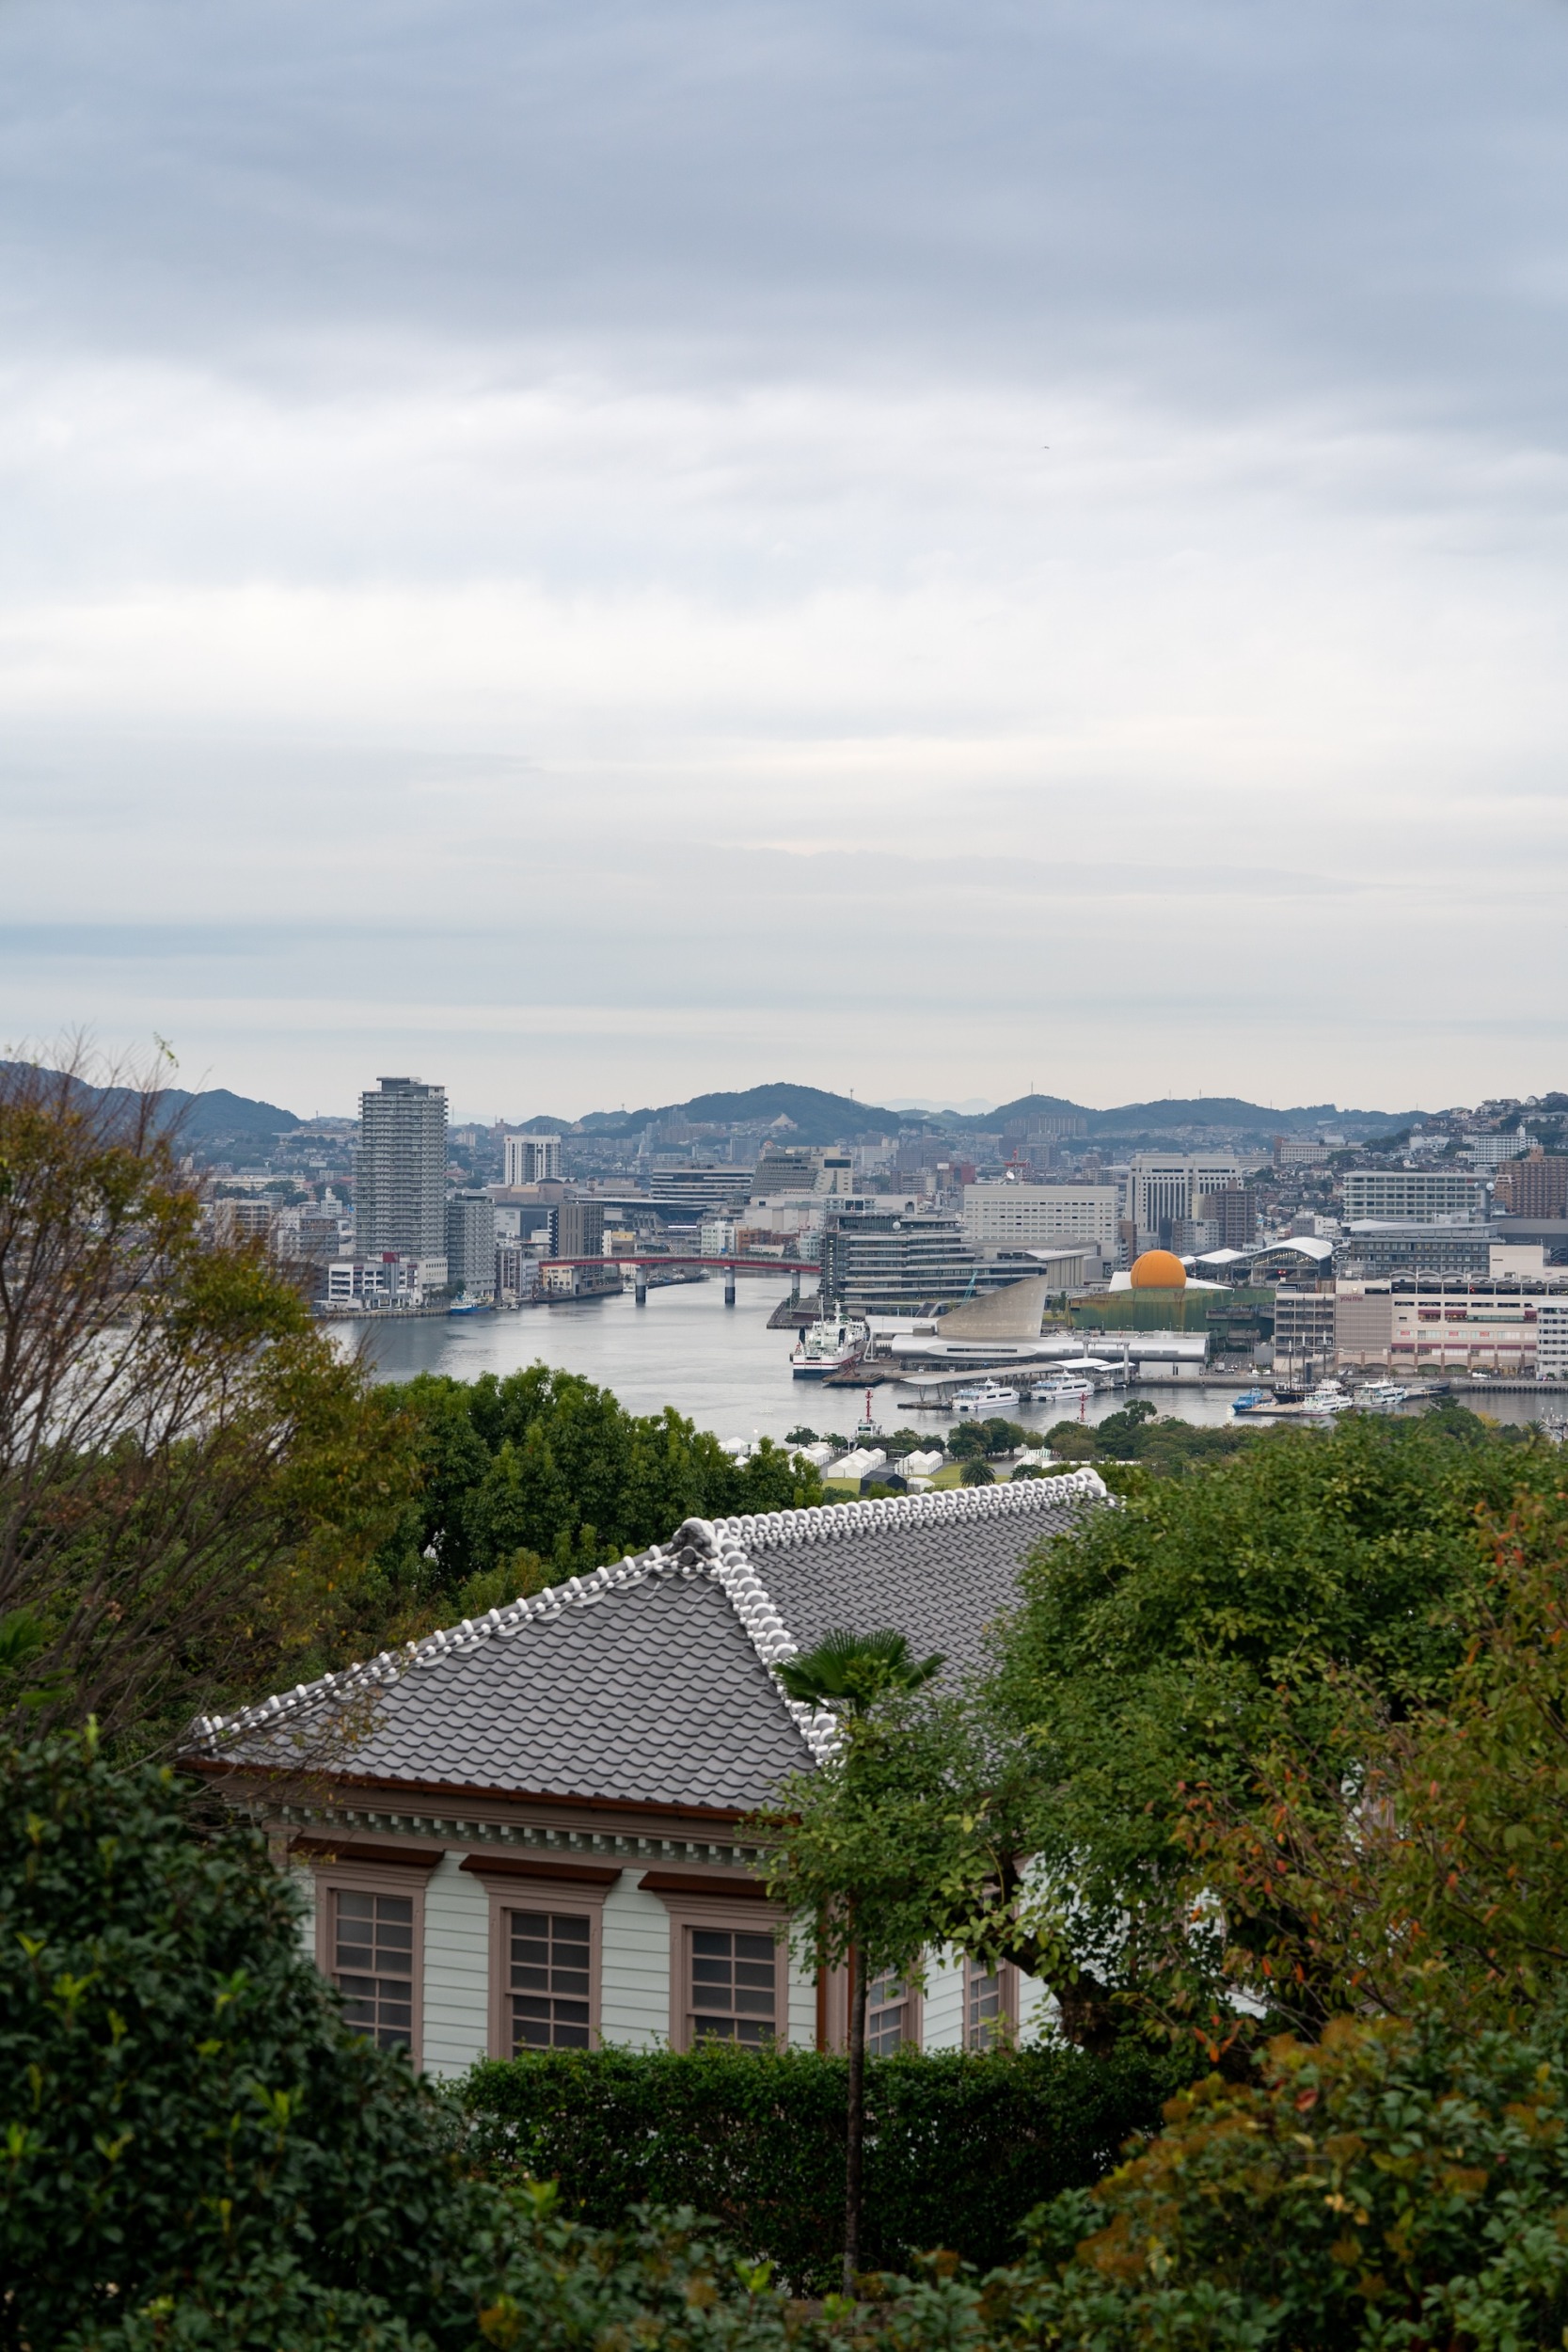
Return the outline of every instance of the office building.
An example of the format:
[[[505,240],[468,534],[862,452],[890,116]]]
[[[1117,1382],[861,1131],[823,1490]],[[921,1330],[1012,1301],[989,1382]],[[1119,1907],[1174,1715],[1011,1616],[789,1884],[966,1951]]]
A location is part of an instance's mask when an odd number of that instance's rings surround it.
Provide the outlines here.
[[[704,1215],[744,1207],[752,1189],[752,1167],[716,1163],[655,1167],[649,1177],[646,1204],[655,1208],[669,1220],[699,1222]]]
[[[700,1225],[698,1248],[702,1257],[727,1257],[736,1254],[736,1226],[733,1219],[721,1217],[707,1217]]]
[[[1513,1215],[1536,1219],[1555,1219],[1568,1216],[1568,1153],[1547,1154],[1536,1148],[1524,1157],[1511,1159],[1497,1169],[1494,1192],[1494,1207]]]
[[[504,1138],[504,1184],[510,1188],[562,1179],[562,1139],[558,1134],[509,1136]]]
[[[1276,1169],[1326,1165],[1329,1148],[1319,1140],[1307,1138],[1277,1136],[1274,1138],[1273,1152],[1274,1165]]]
[[[356,1246],[365,1259],[398,1253],[422,1263],[424,1287],[438,1287],[445,1279],[447,1126],[447,1102],[444,1089],[406,1077],[383,1077],[376,1091],[361,1094],[359,1132],[356,1154]]]
[[[595,1200],[564,1200],[548,1210],[549,1258],[569,1260],[602,1257],[605,1224],[605,1206]]]
[[[449,1286],[474,1298],[494,1295],[497,1279],[497,1245],[494,1205],[486,1192],[469,1191],[456,1193],[447,1204],[446,1245]]]
[[[1201,1215],[1196,1205],[1200,1196],[1240,1184],[1243,1171],[1233,1152],[1217,1151],[1192,1154],[1157,1152],[1134,1152],[1128,1172],[1124,1215],[1134,1230],[1136,1248],[1169,1247],[1173,1223]]]
[[[1547,1301],[1543,1286],[1510,1281],[1452,1281],[1420,1279],[1391,1284],[1390,1369],[1395,1372],[1485,1371],[1532,1377],[1536,1369],[1536,1339],[1540,1309]]]
[[[1337,1275],[1364,1280],[1419,1275],[1450,1277],[1485,1276],[1490,1272],[1490,1251],[1496,1236],[1492,1228],[1482,1224],[1371,1224],[1351,1227],[1332,1252]]]
[[[1218,1188],[1200,1191],[1196,1198],[1195,1218],[1213,1226],[1215,1237],[1210,1247],[1235,1249],[1249,1249],[1257,1241],[1259,1222],[1258,1196],[1255,1188],[1235,1183]]]
[[[966,1243],[958,1219],[950,1216],[829,1213],[822,1235],[821,1295],[849,1312],[911,1311],[1019,1279],[1016,1265],[1004,1273],[981,1264]]]
[[[1410,1224],[1481,1216],[1485,1207],[1485,1187],[1473,1172],[1456,1168],[1386,1169],[1352,1169],[1343,1176],[1343,1217],[1347,1225],[1370,1222]]]
[[[1392,1284],[1386,1280],[1340,1279],[1334,1288],[1336,1360],[1339,1369],[1375,1369],[1387,1367],[1392,1332]]]
[[[962,1192],[962,1229],[965,1240],[975,1251],[1093,1244],[1107,1260],[1116,1258],[1118,1189],[1115,1184],[1061,1185],[1002,1182],[966,1184]]]

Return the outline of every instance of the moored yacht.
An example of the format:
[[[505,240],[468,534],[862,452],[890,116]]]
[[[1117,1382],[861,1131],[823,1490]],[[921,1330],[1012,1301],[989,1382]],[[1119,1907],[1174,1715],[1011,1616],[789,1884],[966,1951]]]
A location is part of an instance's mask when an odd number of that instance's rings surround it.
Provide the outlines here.
[[[989,1378],[958,1391],[953,1399],[954,1409],[960,1416],[986,1417],[997,1412],[1005,1406],[1016,1406],[1019,1401],[1018,1390],[1000,1385],[994,1379]]]

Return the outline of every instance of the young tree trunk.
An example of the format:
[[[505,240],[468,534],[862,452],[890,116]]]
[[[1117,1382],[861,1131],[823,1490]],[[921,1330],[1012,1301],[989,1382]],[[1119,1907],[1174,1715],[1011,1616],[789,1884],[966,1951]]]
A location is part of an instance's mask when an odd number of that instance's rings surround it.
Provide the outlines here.
[[[846,2210],[843,2292],[852,2296],[859,2267],[863,2170],[864,2069],[869,1981],[861,1952],[852,1947],[849,1956],[850,1987],[847,2132]]]

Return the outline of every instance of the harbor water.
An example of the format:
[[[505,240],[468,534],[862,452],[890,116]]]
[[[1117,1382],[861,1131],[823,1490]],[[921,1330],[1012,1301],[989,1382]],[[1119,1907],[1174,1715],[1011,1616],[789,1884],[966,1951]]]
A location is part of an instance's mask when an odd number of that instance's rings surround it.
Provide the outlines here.
[[[377,1318],[334,1325],[346,1345],[362,1344],[377,1378],[397,1382],[429,1371],[469,1381],[487,1372],[502,1375],[538,1361],[582,1375],[611,1391],[632,1412],[654,1414],[668,1405],[724,1440],[785,1436],[802,1423],[825,1435],[849,1437],[863,1407],[864,1391],[795,1379],[789,1363],[796,1332],[767,1327],[769,1314],[787,1291],[787,1282],[750,1277],[737,1283],[737,1304],[726,1310],[721,1281],[714,1279],[650,1288],[646,1307],[637,1308],[630,1293],[548,1307],[450,1317]],[[1171,1385],[1133,1389],[1163,1413],[1209,1426],[1231,1422],[1233,1388],[1185,1393]],[[1457,1400],[1501,1422],[1525,1422],[1562,1410],[1568,1394],[1506,1394],[1459,1383]],[[1126,1391],[1111,1391],[1071,1406],[1007,1406],[1005,1417],[1040,1432],[1066,1417],[1098,1422],[1126,1403]],[[873,1391],[872,1414],[884,1426],[946,1432],[958,1422],[951,1411],[916,1408],[890,1384]]]

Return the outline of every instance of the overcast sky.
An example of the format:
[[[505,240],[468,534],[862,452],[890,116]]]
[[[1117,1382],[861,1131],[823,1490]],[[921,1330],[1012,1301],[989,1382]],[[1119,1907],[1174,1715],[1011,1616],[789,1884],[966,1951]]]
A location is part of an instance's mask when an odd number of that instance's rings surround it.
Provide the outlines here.
[[[1099,1104],[1196,1089],[1395,1107],[1568,1085],[1568,5],[1562,0],[6,0],[0,10],[0,996],[10,1043],[85,1025],[112,1051],[172,1039],[184,1078],[327,1112],[388,1071],[445,1080],[459,1113],[578,1113],[784,1076],[883,1099],[1058,1092]]]

